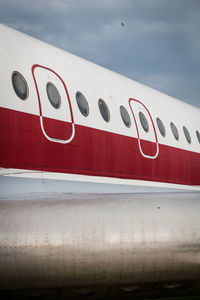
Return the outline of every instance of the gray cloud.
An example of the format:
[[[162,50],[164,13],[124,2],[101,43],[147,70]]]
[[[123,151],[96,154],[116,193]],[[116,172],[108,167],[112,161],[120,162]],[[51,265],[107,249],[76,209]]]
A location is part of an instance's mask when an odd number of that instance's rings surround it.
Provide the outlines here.
[[[1,22],[69,51],[109,68],[115,71],[158,89],[166,93],[200,107],[200,61],[199,57],[200,45],[200,0],[194,0],[99,0],[42,0],[38,1],[16,0],[0,0],[0,14]],[[126,26],[121,26],[122,20]]]

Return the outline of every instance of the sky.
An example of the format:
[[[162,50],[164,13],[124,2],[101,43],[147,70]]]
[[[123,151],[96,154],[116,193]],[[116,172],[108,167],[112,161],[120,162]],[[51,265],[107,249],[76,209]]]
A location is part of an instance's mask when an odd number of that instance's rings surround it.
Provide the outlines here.
[[[30,35],[54,45],[128,77],[188,103],[200,107],[200,0],[33,0],[0,0],[0,22]]]

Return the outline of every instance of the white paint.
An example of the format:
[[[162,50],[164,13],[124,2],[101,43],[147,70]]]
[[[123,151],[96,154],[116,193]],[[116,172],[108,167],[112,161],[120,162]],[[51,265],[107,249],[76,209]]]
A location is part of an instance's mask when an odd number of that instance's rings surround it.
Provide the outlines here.
[[[25,178],[36,179],[40,179],[59,180],[79,182],[95,183],[108,184],[121,185],[134,186],[147,187],[160,188],[187,190],[200,191],[200,186],[183,185],[170,183],[159,182],[153,181],[135,180],[106,177],[94,176],[65,173],[49,172],[44,172],[31,170],[15,169],[8,169],[0,168],[0,176],[7,177]],[[90,187],[88,185],[88,191],[90,191]]]

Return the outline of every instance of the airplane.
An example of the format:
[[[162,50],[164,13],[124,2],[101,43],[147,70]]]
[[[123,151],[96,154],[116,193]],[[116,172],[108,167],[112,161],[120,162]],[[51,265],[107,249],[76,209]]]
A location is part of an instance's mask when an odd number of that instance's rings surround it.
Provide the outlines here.
[[[199,294],[200,287],[200,109],[176,99],[116,73],[4,25],[0,25],[1,46],[0,50],[1,64],[0,77],[1,87],[0,112],[0,293],[22,291],[60,290],[77,291],[81,294],[89,292],[95,297],[103,291],[139,298],[151,295],[182,295]]]

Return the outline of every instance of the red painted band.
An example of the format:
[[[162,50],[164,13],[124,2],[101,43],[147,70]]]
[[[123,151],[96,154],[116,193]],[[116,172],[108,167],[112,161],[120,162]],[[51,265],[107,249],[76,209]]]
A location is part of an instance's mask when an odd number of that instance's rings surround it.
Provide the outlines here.
[[[77,174],[132,179],[191,185],[200,185],[200,154],[164,145],[159,145],[160,150],[157,159],[149,159],[141,156],[138,147],[138,139],[83,126],[76,125],[76,134],[73,140],[68,144],[61,144],[50,141],[46,139],[41,130],[39,116],[2,108],[0,108],[0,138],[1,142],[0,153],[0,167],[21,169],[36,170]],[[145,147],[151,151],[153,142],[143,141]],[[55,120],[49,118],[48,122],[54,124]]]

